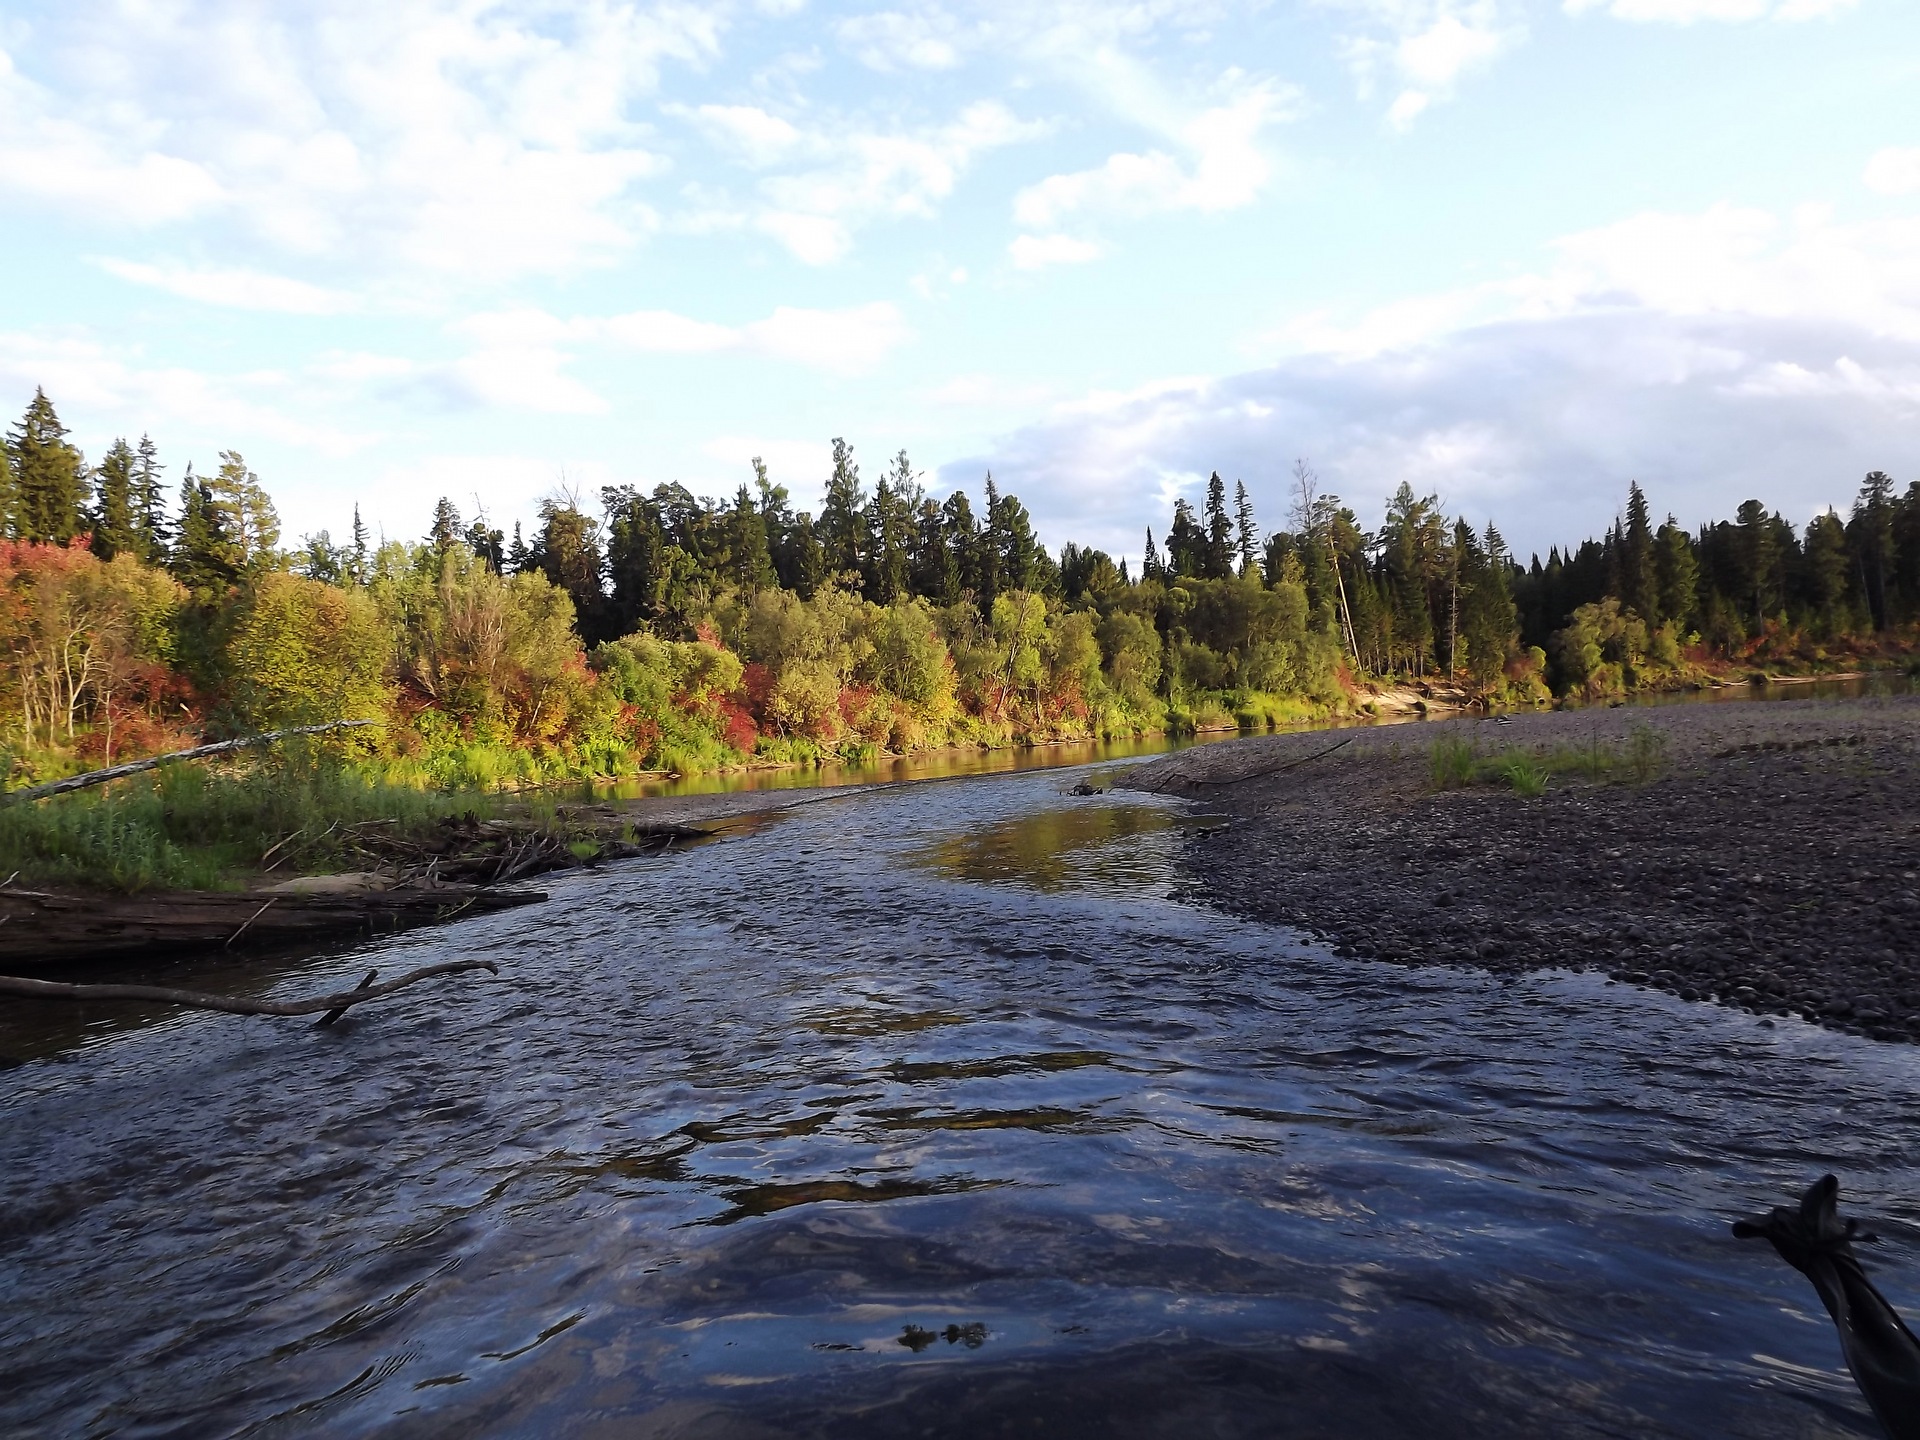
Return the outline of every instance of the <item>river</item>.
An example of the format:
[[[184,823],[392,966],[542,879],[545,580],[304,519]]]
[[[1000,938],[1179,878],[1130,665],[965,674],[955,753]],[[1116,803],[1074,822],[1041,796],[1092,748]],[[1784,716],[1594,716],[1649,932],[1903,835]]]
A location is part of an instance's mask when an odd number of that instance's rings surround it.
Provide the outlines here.
[[[11,1018],[1,1030],[0,1217],[0,1432],[8,1435],[979,1436],[1867,1436],[1875,1433],[1809,1288],[1762,1244],[1731,1239],[1728,1219],[1785,1200],[1829,1168],[1881,1238],[1866,1257],[1895,1305],[1920,1316],[1920,1053],[1557,973],[1515,980],[1341,960],[1294,934],[1225,918],[1185,899],[1184,843],[1208,818],[1158,796],[1066,793],[1099,766],[1003,774],[822,801],[671,855],[547,879],[549,904],[270,965],[252,983],[296,992],[465,955],[497,959],[500,978],[457,976],[323,1030],[298,1022],[139,1010],[112,1022]]]

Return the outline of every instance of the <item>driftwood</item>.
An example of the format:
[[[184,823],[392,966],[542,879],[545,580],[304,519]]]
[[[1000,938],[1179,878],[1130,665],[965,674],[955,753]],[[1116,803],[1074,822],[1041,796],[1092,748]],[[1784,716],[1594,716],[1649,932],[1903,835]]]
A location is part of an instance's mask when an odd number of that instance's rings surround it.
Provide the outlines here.
[[[208,744],[89,772],[59,780],[0,794],[0,803],[33,800],[90,787],[126,776],[151,770],[168,763],[207,757],[294,736],[318,734],[379,724],[377,720],[361,719],[290,728]]]
[[[1333,744],[1304,757],[1216,779],[1196,779],[1176,770],[1158,786],[1152,787],[1149,793],[1164,793],[1167,788],[1176,785],[1188,787],[1229,785],[1288,771],[1330,754],[1353,742],[1355,736],[1349,736]]]
[[[460,960],[420,968],[382,984],[373,984],[378,972],[372,970],[354,990],[290,1001],[250,1000],[204,992],[143,985],[113,984],[71,984],[0,975],[0,995],[49,1000],[90,1001],[131,1000],[158,1002],[248,1016],[296,1016],[320,1013],[319,1025],[332,1025],[352,1006],[388,996],[419,981],[437,976],[476,970],[499,974],[496,963],[485,960]]]
[[[1739,1238],[1765,1238],[1786,1261],[1810,1280],[1834,1322],[1848,1367],[1867,1402],[1892,1440],[1920,1440],[1920,1343],[1868,1279],[1851,1245],[1860,1236],[1855,1219],[1841,1220],[1837,1212],[1838,1180],[1829,1174],[1809,1187],[1797,1207],[1780,1206],[1765,1214],[1733,1223],[1733,1233]]]
[[[448,884],[345,893],[169,892],[134,895],[55,893],[0,887],[0,963],[31,967],[65,961],[188,948],[236,948],[244,944],[284,943],[343,931],[386,932],[546,900],[544,893],[502,891],[483,886]]]

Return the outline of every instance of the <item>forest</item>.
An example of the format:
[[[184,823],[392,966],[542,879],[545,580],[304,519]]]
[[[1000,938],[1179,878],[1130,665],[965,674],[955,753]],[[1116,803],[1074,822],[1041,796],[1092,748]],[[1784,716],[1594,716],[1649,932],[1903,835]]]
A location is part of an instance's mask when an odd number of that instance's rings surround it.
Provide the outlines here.
[[[1607,534],[1520,564],[1492,525],[1477,529],[1400,483],[1372,530],[1301,461],[1292,466],[1284,528],[1263,530],[1244,485],[1212,476],[1198,505],[1182,499],[1139,567],[1070,541],[1050,555],[1020,500],[987,477],[980,497],[928,494],[903,451],[867,486],[851,446],[838,438],[819,514],[800,511],[760,461],[732,497],[698,497],[676,483],[549,496],[530,535],[440,502],[419,540],[371,539],[356,508],[341,539],[325,531],[288,543],[265,485],[236,451],[171,483],[153,440],[117,440],[91,462],[72,444],[51,400],[38,390],[5,437],[0,507],[0,751],[9,788],[219,737],[350,718],[379,720],[352,741],[391,778],[426,789],[496,788],[550,779],[865,758],[932,747],[1275,725],[1363,707],[1385,683],[1445,687],[1491,707],[1601,697],[1724,675],[1903,663],[1920,642],[1920,487],[1872,472],[1849,502],[1798,527],[1756,499],[1695,531],[1653,516],[1636,482]]]

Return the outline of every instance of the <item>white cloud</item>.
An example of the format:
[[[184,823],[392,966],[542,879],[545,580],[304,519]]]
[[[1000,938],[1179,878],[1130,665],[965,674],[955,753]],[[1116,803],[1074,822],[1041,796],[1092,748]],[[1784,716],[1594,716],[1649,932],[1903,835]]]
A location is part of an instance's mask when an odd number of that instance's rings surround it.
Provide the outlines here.
[[[1048,127],[1020,119],[997,100],[971,103],[950,122],[931,128],[884,131],[855,127],[827,127],[805,132],[792,147],[796,167],[764,179],[758,187],[767,205],[753,220],[756,227],[780,241],[805,264],[824,264],[840,258],[850,246],[853,231],[879,218],[933,217],[974,161],[989,151],[1040,137]]]
[[[1014,201],[1014,217],[1021,226],[1051,230],[1067,217],[1080,214],[1135,216],[1182,210],[1217,212],[1243,207],[1256,199],[1271,177],[1272,163],[1259,142],[1263,131],[1290,111],[1291,94],[1269,84],[1253,84],[1226,103],[1203,111],[1178,127],[1177,140],[1190,158],[1188,164],[1163,151],[1115,153],[1095,169],[1053,175],[1020,191]],[[1230,75],[1229,83],[1239,87],[1240,77]]]
[[[357,454],[381,438],[364,427],[348,428],[313,419],[312,397],[284,377],[219,375],[182,366],[146,364],[140,354],[75,333],[49,334],[0,332],[0,391],[25,395],[40,386],[57,399],[69,423],[80,427],[79,441],[97,452],[113,435],[167,432],[200,436],[208,452],[235,443],[231,436],[255,437],[335,458]]]
[[[1702,21],[1741,22],[1770,18],[1789,22],[1823,18],[1853,7],[1857,0],[1565,0],[1565,10],[1573,15],[1600,9],[1613,18],[1633,22],[1687,25]]]
[[[1265,514],[1283,514],[1286,465],[1308,454],[1326,482],[1369,518],[1401,477],[1479,522],[1491,515],[1523,549],[1576,540],[1608,523],[1630,478],[1639,477],[1656,506],[1693,524],[1755,495],[1802,518],[1827,502],[1846,503],[1864,470],[1920,471],[1920,219],[1841,225],[1819,209],[1787,217],[1721,206],[1694,215],[1647,214],[1560,239],[1540,272],[1493,284],[1401,299],[1342,327],[1322,315],[1296,319],[1277,338],[1287,351],[1275,366],[1221,379],[1176,378],[1055,407],[1050,417],[949,468],[957,476],[989,466],[1028,501],[1043,531],[1137,551],[1140,526],[1166,524],[1166,479],[1214,469],[1244,478]]]
[[[189,269],[176,265],[157,265],[108,257],[97,261],[101,268],[119,278],[204,303],[240,309],[311,315],[341,314],[360,308],[356,296],[285,277],[241,269]]]
[[[1882,149],[1870,159],[1863,176],[1864,182],[1869,188],[1882,195],[1899,196],[1920,192],[1920,147]]]
[[[1098,259],[1103,253],[1097,244],[1062,234],[1039,236],[1023,234],[1016,237],[1008,247],[1009,256],[1016,269],[1031,270],[1058,264],[1080,264]]]
[[[821,441],[739,436],[723,436],[701,445],[702,453],[736,468],[741,479],[749,479],[751,459],[759,457],[768,467],[770,477],[776,484],[785,484],[798,496],[819,487],[832,468],[830,445]]]
[[[900,310],[887,301],[836,310],[781,306],[761,320],[730,327],[663,311],[637,311],[606,317],[560,317],[532,308],[473,314],[449,328],[455,333],[478,344],[476,351],[442,370],[455,376],[474,401],[562,413],[597,413],[607,408],[599,397],[561,372],[573,349],[599,343],[642,353],[675,354],[736,353],[795,363],[840,375],[866,373],[912,335]]]
[[[243,0],[206,0],[190,6],[57,7],[18,43],[0,75],[0,185],[20,203],[47,205],[149,225],[218,215],[229,233],[293,254],[357,255],[365,264],[469,277],[565,270],[621,251],[655,223],[634,187],[665,169],[631,112],[668,61],[698,63],[716,53],[723,12],[701,6],[597,4],[562,13],[532,3],[435,0],[404,6],[356,0],[320,7],[260,7]]]
[[[1395,93],[1385,118],[1392,129],[1404,131],[1436,102],[1452,98],[1462,80],[1525,40],[1524,13],[1516,0],[1321,0],[1322,4],[1353,15],[1363,28],[1344,36],[1343,51],[1364,100],[1384,84]]]

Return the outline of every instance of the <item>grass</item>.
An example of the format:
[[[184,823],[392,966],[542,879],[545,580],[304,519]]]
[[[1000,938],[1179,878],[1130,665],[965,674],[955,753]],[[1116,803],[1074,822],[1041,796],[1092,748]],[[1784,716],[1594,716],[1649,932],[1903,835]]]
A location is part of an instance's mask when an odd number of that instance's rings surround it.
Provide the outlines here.
[[[1663,774],[1666,767],[1665,738],[1649,724],[1636,725],[1624,742],[1603,742],[1596,736],[1583,744],[1546,747],[1507,746],[1483,753],[1473,741],[1458,733],[1443,734],[1433,741],[1429,750],[1429,774],[1433,790],[1446,790],[1479,785],[1504,785],[1523,797],[1532,798],[1542,794],[1554,777],[1582,778],[1591,782],[1645,784]]]
[[[394,783],[385,773],[317,752],[288,750],[224,769],[182,763],[93,790],[0,806],[0,875],[16,873],[27,884],[119,890],[238,888],[245,876],[277,852],[289,852],[281,863],[289,874],[322,870],[353,857],[345,829],[367,821],[392,821],[403,831],[428,827],[444,816],[491,808],[486,798],[471,792],[447,792]]]

